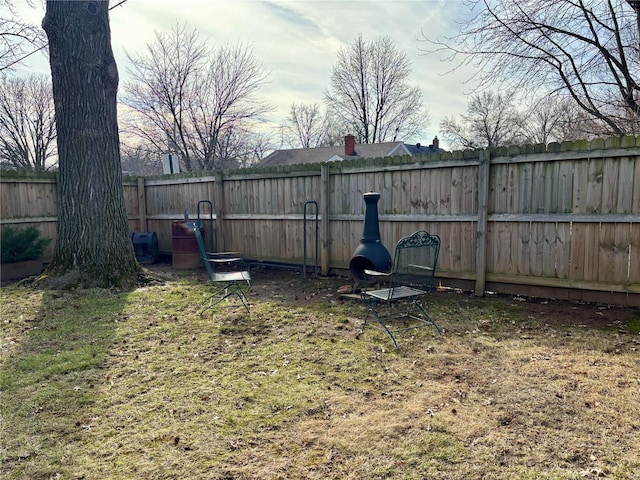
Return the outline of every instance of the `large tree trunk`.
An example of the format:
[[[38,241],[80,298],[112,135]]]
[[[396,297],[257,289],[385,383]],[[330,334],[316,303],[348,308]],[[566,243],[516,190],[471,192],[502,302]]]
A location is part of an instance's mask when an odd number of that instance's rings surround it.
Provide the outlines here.
[[[48,276],[67,278],[77,286],[130,286],[135,282],[139,267],[136,261],[128,228],[124,199],[119,149],[116,95],[118,83],[118,73],[111,45],[108,11],[108,1],[57,1],[47,1],[43,27],[48,36],[56,118],[59,161],[58,196],[58,236],[53,258],[47,271]]]

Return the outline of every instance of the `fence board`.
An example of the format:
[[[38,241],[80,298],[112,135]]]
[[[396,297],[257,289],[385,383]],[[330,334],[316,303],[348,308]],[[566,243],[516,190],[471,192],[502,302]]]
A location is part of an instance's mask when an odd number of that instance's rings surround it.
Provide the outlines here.
[[[475,272],[476,233],[476,224],[473,222],[461,222],[456,224],[460,226],[459,233],[459,248],[458,252],[460,257],[459,263],[457,264],[460,272]],[[456,262],[453,265],[455,272],[456,268]]]
[[[424,185],[425,190],[425,202],[426,208],[423,213],[432,214],[438,214],[441,210],[441,203],[443,190],[441,183],[440,175],[434,175],[432,170],[426,170],[426,177]]]
[[[617,191],[617,196],[615,202],[615,213],[631,213],[633,210],[633,191],[640,189],[640,184],[634,184],[634,167],[636,163],[632,158],[626,157],[618,158],[618,178],[615,180],[619,183],[622,181],[626,183],[631,183],[631,188],[622,186],[618,186]]]
[[[574,165],[573,161],[566,161],[562,162],[559,162],[557,184],[558,195],[557,196],[558,202],[556,210],[554,213],[567,213],[571,212],[572,206],[574,171]]]
[[[573,183],[572,206],[572,213],[587,213],[587,200],[588,178],[588,173],[589,159],[578,162],[578,161],[573,162]]]
[[[532,164],[528,162],[520,165],[519,185],[520,197],[520,211],[523,213],[531,213],[532,211]]]
[[[440,266],[446,270],[457,271],[462,271],[463,243],[463,224],[459,222],[451,222],[449,225],[450,232],[449,243],[449,260],[447,265]]]
[[[633,284],[637,286],[640,282],[640,223],[631,224],[630,238],[629,249],[630,247],[629,258],[629,275],[627,284]],[[640,288],[635,292],[640,294]]]
[[[464,168],[458,167],[454,167],[451,169],[450,190],[450,196],[449,209],[448,213],[464,213],[464,204],[463,200],[464,194]]]
[[[542,275],[545,277],[553,278],[557,276],[556,271],[556,222],[549,222],[542,225],[544,241],[543,240]]]
[[[531,228],[531,237],[530,262],[530,274],[534,276],[538,277],[543,275],[544,247],[545,239],[543,225],[545,224],[538,222],[531,222],[530,226]]]
[[[531,222],[520,222],[517,227],[518,229],[518,237],[520,248],[518,259],[517,274],[525,276],[530,275],[531,249],[532,244],[531,233]]]
[[[423,187],[422,178],[424,171],[415,170],[411,171],[410,184],[410,197],[409,201],[410,203],[408,213],[411,214],[420,214],[424,211],[423,204]]]
[[[123,190],[126,212],[129,217],[134,216],[138,216],[139,214],[138,188],[137,184],[135,185],[125,185]],[[134,225],[134,229],[138,230],[136,229],[137,225]]]
[[[602,195],[603,187],[604,165],[604,160],[600,159],[591,159],[589,162],[588,174],[587,176],[588,180],[586,194],[586,213],[602,213]]]
[[[616,273],[614,266],[616,262],[618,247],[616,243],[616,231],[619,224],[601,224],[599,230],[598,269],[598,281],[606,283],[611,282],[615,282]],[[626,273],[623,282],[626,280]],[[622,228],[626,225],[621,224]]]
[[[532,196],[531,203],[531,211],[535,213],[544,213],[545,176],[544,163],[536,162],[533,166],[533,174],[531,192]]]
[[[585,250],[582,261],[584,266],[583,271],[583,280],[588,282],[597,281],[599,274],[599,268],[600,263],[599,259],[600,255],[600,224],[585,224],[585,237],[584,235]]]
[[[618,205],[618,192],[620,177],[620,162],[615,160],[612,158],[606,158],[603,163],[602,186],[602,192],[600,213],[617,213]]]
[[[453,171],[450,167],[444,169],[440,169],[441,175],[440,174],[441,180],[439,183],[440,187],[440,207],[438,211],[439,214],[451,214],[453,197],[455,191],[453,187]],[[437,177],[438,175],[437,170],[431,169],[430,171],[432,176]]]
[[[629,181],[625,184],[627,189],[631,189],[632,203],[631,212],[638,214],[640,211],[640,160],[636,155],[635,160],[635,167],[633,177],[633,181]]]
[[[568,279],[570,275],[570,259],[571,237],[571,224],[567,222],[563,223],[558,222],[556,228],[556,276],[561,279]]]
[[[507,186],[505,211],[508,213],[512,213],[519,212],[521,207],[522,199],[520,199],[519,180],[519,172],[520,168],[518,164],[509,164],[507,167]]]
[[[557,213],[559,208],[559,197],[563,194],[560,190],[558,181],[559,177],[559,172],[560,162],[547,162],[547,172],[545,176],[545,213]]]
[[[489,206],[488,211],[492,213],[506,213],[507,195],[507,179],[508,165],[504,164],[498,164],[491,167],[490,173],[489,196]]]
[[[508,243],[505,269],[504,273],[511,275],[518,275],[518,258],[520,254],[520,246],[518,236],[517,224],[513,222],[506,222],[505,229]]]
[[[400,172],[400,179],[398,197],[401,198],[401,208],[399,213],[404,214],[409,214],[411,210],[411,197],[410,193],[411,177],[412,176],[411,171],[404,170]]]
[[[463,167],[464,171],[462,178],[463,178],[463,189],[462,214],[478,214],[478,181],[479,183],[478,174],[479,170],[478,166],[473,166],[471,167]]]
[[[354,180],[352,176],[346,175],[341,175],[337,177],[341,184],[338,190],[339,193],[341,193],[341,200],[339,208],[336,212],[347,213],[352,213],[351,208],[356,208],[357,206],[353,200],[352,202],[352,187],[351,182]]]

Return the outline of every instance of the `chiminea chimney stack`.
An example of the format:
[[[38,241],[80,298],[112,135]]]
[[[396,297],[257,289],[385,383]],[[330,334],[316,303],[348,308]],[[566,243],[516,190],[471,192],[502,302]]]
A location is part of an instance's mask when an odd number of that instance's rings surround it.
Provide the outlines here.
[[[433,149],[438,149],[439,147],[439,140],[437,136],[433,138],[433,146],[432,144]]]
[[[355,139],[354,135],[349,134],[344,137],[345,151],[345,155],[350,156],[355,154]]]

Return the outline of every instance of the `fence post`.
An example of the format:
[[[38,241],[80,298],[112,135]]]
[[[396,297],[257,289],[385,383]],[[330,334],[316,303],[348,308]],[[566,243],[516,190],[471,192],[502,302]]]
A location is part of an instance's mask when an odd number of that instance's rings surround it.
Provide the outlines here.
[[[220,252],[226,251],[226,247],[224,239],[224,216],[223,212],[224,208],[223,179],[223,175],[221,171],[220,172],[216,172],[212,186],[213,194],[213,209],[212,213],[215,218],[214,226],[212,226],[213,231],[209,234],[213,236],[215,231],[214,243],[215,247],[215,251]]]
[[[137,182],[138,209],[139,222],[138,225],[138,231],[146,232],[148,228],[147,226],[146,197],[145,185],[145,181],[144,177],[138,177]]]
[[[478,176],[478,207],[476,257],[476,280],[474,294],[476,296],[484,296],[486,278],[486,262],[488,211],[489,195],[490,163],[490,151],[487,149],[479,151]]]
[[[321,275],[328,275],[330,262],[329,253],[330,252],[329,245],[330,220],[329,217],[329,164],[325,162],[321,164],[320,190],[320,212],[321,216],[320,231],[320,257]]]

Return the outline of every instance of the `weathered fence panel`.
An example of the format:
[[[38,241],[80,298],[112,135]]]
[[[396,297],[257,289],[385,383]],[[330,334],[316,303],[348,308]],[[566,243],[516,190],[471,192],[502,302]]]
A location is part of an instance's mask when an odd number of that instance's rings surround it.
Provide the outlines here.
[[[9,175],[0,177],[1,182],[0,197],[0,217],[2,225],[12,225],[17,228],[25,228],[33,226],[39,229],[43,237],[50,238],[55,241],[57,224],[57,199],[55,175],[48,174],[41,177],[30,177],[22,178]],[[45,258],[51,256],[54,246],[53,240],[44,251]]]
[[[441,236],[442,246],[437,273],[444,282],[474,282],[477,290],[538,292],[551,287],[568,298],[603,299],[603,294],[616,294],[620,303],[640,302],[640,138],[624,137],[578,144],[568,144],[531,148],[468,151],[417,158],[408,157],[263,169],[259,168],[192,176],[185,174],[124,181],[124,195],[131,231],[156,231],[161,251],[172,252],[171,224],[184,219],[186,209],[191,219],[196,218],[200,201],[205,200],[200,213],[205,222],[205,234],[214,236],[216,249],[240,251],[249,258],[301,264],[306,254],[307,264],[322,263],[328,269],[346,269],[362,235],[365,192],[375,191],[381,194],[378,206],[382,242],[392,253],[396,240],[421,228]],[[3,174],[0,211],[2,224],[37,225],[45,235],[55,239],[57,207],[55,178],[19,178]],[[316,260],[315,243],[317,230],[320,249]]]
[[[304,217],[305,203],[311,201],[319,202],[318,195],[320,191],[320,172],[318,168],[311,174],[303,171],[295,175],[288,174],[244,177],[238,179],[235,175],[223,180],[223,218],[217,225],[224,225],[222,241],[226,249],[238,250],[240,246],[244,255],[249,258],[285,262],[302,263],[304,255]],[[308,239],[312,221],[316,219],[310,215],[307,221],[307,231]],[[312,250],[308,249],[308,256],[314,260]]]

